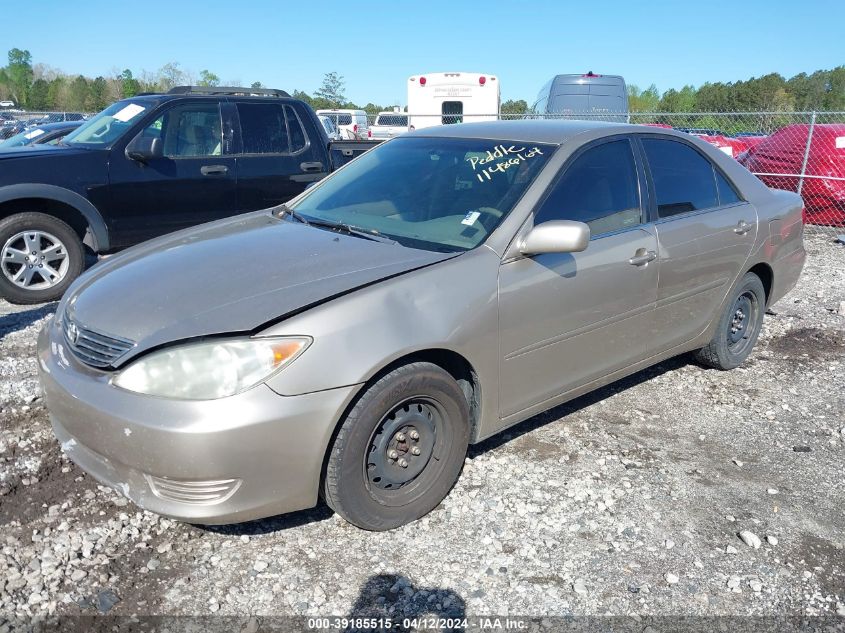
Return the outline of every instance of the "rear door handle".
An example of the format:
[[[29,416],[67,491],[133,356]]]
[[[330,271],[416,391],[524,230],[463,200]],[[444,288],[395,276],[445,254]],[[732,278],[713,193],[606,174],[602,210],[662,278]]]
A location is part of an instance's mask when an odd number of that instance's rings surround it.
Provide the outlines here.
[[[744,220],[740,220],[735,228],[733,229],[735,233],[740,234],[738,235],[743,235],[749,232],[753,227],[753,225],[749,223]]]
[[[228,171],[228,167],[224,165],[210,165],[201,167],[200,171],[202,175],[206,176],[225,175]]]
[[[656,259],[657,256],[655,251],[645,251],[645,249],[638,249],[634,257],[629,259],[629,264],[636,266],[643,266]]]
[[[301,170],[304,172],[318,172],[323,171],[323,164],[320,162],[302,162],[300,165]]]

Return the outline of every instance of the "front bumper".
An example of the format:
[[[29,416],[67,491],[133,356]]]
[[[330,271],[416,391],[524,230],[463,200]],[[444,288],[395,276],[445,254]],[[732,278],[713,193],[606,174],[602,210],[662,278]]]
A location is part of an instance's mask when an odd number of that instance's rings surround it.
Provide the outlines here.
[[[232,397],[208,401],[182,401],[131,393],[109,384],[110,374],[94,370],[78,362],[64,345],[60,330],[53,319],[43,328],[38,341],[39,374],[54,431],[66,454],[83,469],[104,484],[114,488],[144,509],[181,520],[209,524],[235,523],[311,507],[316,504],[323,459],[334,428],[358,387],[352,386],[296,396],[280,396],[264,384]]]

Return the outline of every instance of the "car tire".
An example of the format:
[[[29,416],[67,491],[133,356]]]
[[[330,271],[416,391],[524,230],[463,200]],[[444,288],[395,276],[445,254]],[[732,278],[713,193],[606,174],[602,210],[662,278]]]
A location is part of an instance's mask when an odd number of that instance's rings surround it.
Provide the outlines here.
[[[466,396],[451,375],[436,365],[424,362],[414,362],[391,371],[367,388],[343,420],[329,449],[322,487],[323,497],[329,506],[350,523],[366,530],[382,531],[402,526],[427,514],[443,500],[455,483],[463,466],[469,439],[469,407]]]
[[[766,305],[765,289],[759,277],[752,273],[747,273],[732,293],[720,318],[715,332],[709,344],[695,353],[696,360],[706,366],[722,370],[727,370],[735,368],[742,364],[751,352],[761,331]]]
[[[84,267],[85,252],[80,238],[68,224],[54,217],[41,213],[27,212],[13,215],[0,221],[0,296],[14,304],[36,304],[60,299],[68,287],[81,273]]]

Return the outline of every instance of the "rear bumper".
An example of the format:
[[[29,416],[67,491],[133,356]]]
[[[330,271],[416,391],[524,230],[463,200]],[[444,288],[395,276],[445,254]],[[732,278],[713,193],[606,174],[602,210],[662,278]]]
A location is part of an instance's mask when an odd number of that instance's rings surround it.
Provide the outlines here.
[[[209,401],[181,401],[133,394],[110,385],[107,374],[86,368],[69,355],[51,322],[40,332],[38,348],[39,370],[53,429],[67,455],[82,468],[104,484],[114,488],[144,509],[184,521],[212,524],[240,522],[310,507],[316,503],[323,459],[335,425],[357,388],[349,387],[290,397],[280,396],[264,385],[232,397]]]

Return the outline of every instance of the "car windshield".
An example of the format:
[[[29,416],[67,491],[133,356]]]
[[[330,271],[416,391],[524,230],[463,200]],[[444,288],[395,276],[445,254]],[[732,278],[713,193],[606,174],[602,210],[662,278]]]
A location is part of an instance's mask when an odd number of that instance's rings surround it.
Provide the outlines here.
[[[303,219],[346,224],[361,230],[378,233],[409,247],[442,252],[464,251],[480,245],[511,210],[552,154],[555,146],[522,142],[478,139],[429,138],[398,138],[365,153],[313,189],[291,207]]]
[[[0,147],[4,148],[13,147],[19,147],[27,145],[35,141],[39,137],[46,133],[44,130],[37,128],[32,128],[19,133],[1,142],[0,143]]]
[[[125,100],[113,104],[86,122],[64,139],[62,144],[74,146],[108,147],[128,129],[139,121],[150,105],[149,102],[130,100]]]

